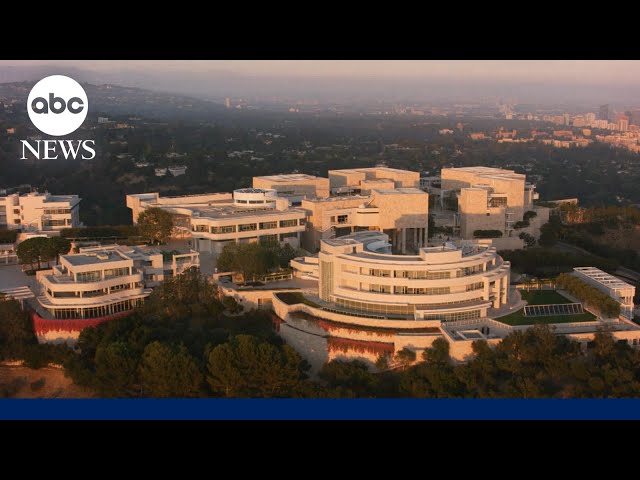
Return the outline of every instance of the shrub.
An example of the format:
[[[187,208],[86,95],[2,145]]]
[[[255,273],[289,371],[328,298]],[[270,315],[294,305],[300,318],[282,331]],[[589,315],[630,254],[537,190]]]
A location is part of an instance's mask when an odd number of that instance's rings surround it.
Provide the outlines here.
[[[497,238],[502,237],[503,233],[499,230],[475,230],[474,233],[474,237],[479,238]]]

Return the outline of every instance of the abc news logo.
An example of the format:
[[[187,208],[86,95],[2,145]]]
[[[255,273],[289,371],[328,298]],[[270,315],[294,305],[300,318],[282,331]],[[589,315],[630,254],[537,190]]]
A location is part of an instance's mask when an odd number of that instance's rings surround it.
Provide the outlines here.
[[[85,91],[79,83],[68,77],[60,75],[52,75],[41,80],[32,88],[27,101],[27,111],[32,122],[36,128],[47,135],[56,136],[64,136],[72,133],[80,127],[86,118],[88,109],[88,101]],[[27,160],[27,150],[38,159],[51,160],[61,158],[70,159],[94,159],[96,154],[94,140],[35,140],[33,144],[26,140],[21,140],[22,146],[22,159]]]

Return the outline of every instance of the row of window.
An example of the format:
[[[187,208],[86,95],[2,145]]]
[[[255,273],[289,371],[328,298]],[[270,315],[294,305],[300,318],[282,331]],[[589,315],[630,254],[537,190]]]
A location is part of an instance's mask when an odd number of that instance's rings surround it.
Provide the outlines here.
[[[71,219],[49,219],[43,221],[43,226],[47,227],[60,226],[71,225]]]
[[[447,279],[451,278],[451,271],[415,271],[361,268],[361,274],[366,275],[380,277],[387,277],[432,280]],[[456,277],[458,278],[471,275],[483,271],[483,264],[479,264],[470,267],[466,267],[456,270]],[[351,267],[347,265],[343,265],[343,271],[349,272]]]
[[[276,202],[273,200],[243,200],[237,199],[239,200],[234,200],[235,203],[240,204],[272,204]]]
[[[374,304],[372,303],[336,298],[335,303],[340,307],[362,312],[397,315],[413,315],[415,306],[411,305]]]
[[[245,224],[222,226],[193,225],[192,230],[196,232],[202,232],[216,234],[235,233],[236,231],[241,232],[252,231],[261,230],[275,229],[279,227],[284,228],[292,227],[300,225],[305,225],[305,219],[292,219],[290,220],[272,221],[266,222]]]
[[[76,274],[76,282],[90,282],[113,278],[130,275],[130,267],[120,267],[122,268],[108,269],[104,270],[104,277],[100,270],[96,271],[80,272]]]
[[[475,319],[480,318],[480,310],[472,310],[470,311],[449,313],[439,314],[433,314],[425,315],[424,318],[426,320],[439,320],[443,322],[464,320]]]
[[[58,208],[56,209],[44,209],[44,214],[70,214],[72,209],[68,208]]]
[[[84,319],[97,318],[107,316],[132,310],[134,308],[142,303],[144,299],[133,299],[120,302],[105,306],[84,308],[61,308],[51,309],[51,312],[56,319]]]
[[[117,285],[102,289],[86,291],[64,292],[66,291],[53,291],[47,288],[47,293],[54,298],[90,298],[102,296],[120,291],[140,288],[143,286],[141,282],[136,282],[132,284],[128,283]]]

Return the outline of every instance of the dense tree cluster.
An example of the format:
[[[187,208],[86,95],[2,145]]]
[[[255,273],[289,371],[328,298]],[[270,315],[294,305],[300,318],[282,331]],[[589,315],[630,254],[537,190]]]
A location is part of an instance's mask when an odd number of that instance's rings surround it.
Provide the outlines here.
[[[48,262],[54,260],[59,261],[59,256],[69,253],[72,245],[68,239],[61,237],[34,237],[21,242],[18,246],[16,250],[20,263],[25,264],[30,264],[32,271],[36,265],[39,270],[44,262]]]
[[[589,265],[599,268],[606,271],[613,271],[619,266],[618,262],[588,254],[568,252],[564,252],[548,248],[535,247],[522,250],[504,250],[499,252],[504,259],[511,262],[511,268],[515,271],[539,277],[554,277],[561,273],[572,271],[573,267]]]
[[[60,346],[45,344],[39,345],[35,336],[31,319],[28,313],[24,311],[18,301],[6,298],[0,293],[0,360],[24,360],[26,365],[33,368],[39,368],[51,363],[61,364],[64,360],[70,356],[71,352],[66,346]]]
[[[439,338],[423,354],[422,361],[404,370],[372,374],[359,362],[332,361],[323,368],[321,376],[332,389],[329,393],[336,396],[434,398],[606,398],[637,397],[640,393],[640,353],[625,342],[616,342],[609,332],[599,331],[585,352],[577,343],[563,336],[557,336],[547,325],[537,325],[529,330],[513,332],[494,347],[482,340],[473,343],[474,356],[465,364],[455,364],[450,359],[448,341]]]
[[[225,246],[223,250],[218,257],[217,262],[218,271],[223,272],[233,271],[241,273],[246,281],[256,280],[256,278],[274,270],[288,268],[290,262],[296,255],[296,251],[288,244],[281,245],[276,242],[264,244],[260,243],[233,243]]]
[[[565,290],[587,304],[589,306],[599,311],[606,317],[618,317],[620,314],[620,304],[605,293],[575,276],[567,273],[559,274],[556,280],[557,287]]]
[[[82,331],[78,342],[80,353],[69,358],[65,363],[66,371],[76,383],[93,387],[101,396],[114,397],[144,396],[155,397],[244,396],[294,396],[300,383],[304,380],[308,366],[296,352],[282,342],[273,332],[270,313],[254,311],[231,318],[225,316],[225,306],[218,298],[216,289],[196,270],[189,270],[174,278],[163,282],[131,316]]]
[[[139,237],[141,234],[138,225],[116,225],[114,226],[100,226],[86,227],[66,228],[60,231],[62,237],[73,239],[76,238],[106,238],[110,237],[121,238]]]

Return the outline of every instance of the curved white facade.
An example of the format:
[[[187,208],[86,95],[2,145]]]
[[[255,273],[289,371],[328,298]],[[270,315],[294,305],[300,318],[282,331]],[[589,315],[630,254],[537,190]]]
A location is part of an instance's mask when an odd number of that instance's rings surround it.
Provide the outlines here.
[[[234,204],[244,206],[261,206],[275,208],[276,204],[277,194],[276,190],[272,189],[248,188],[234,190],[233,194]]]
[[[323,240],[318,258],[319,297],[340,310],[362,314],[402,317],[429,320],[452,321],[486,317],[488,307],[498,308],[507,303],[509,286],[510,264],[502,260],[493,247],[477,243],[457,247],[451,244],[443,247],[421,248],[418,255],[394,255],[380,252],[389,251],[384,246],[387,235],[377,232],[363,232],[332,240]]]
[[[142,302],[151,292],[151,287],[158,285],[168,275],[176,275],[189,268],[199,266],[199,256],[197,252],[171,255],[171,263],[164,263],[162,252],[144,247],[112,246],[80,248],[80,253],[60,256],[60,265],[54,266],[51,270],[38,272],[37,277],[42,289],[42,294],[37,297],[39,304],[54,319],[94,319],[129,311]]]

